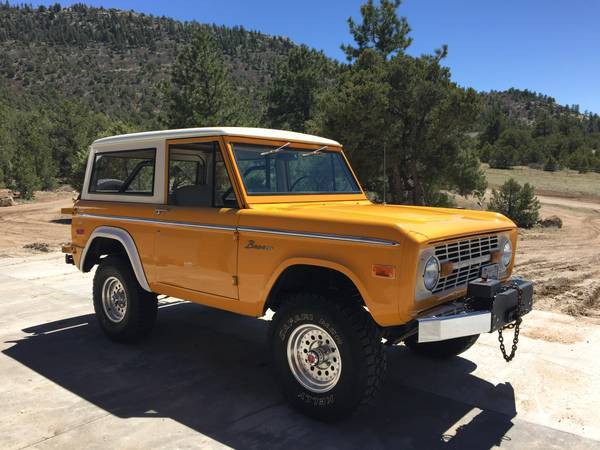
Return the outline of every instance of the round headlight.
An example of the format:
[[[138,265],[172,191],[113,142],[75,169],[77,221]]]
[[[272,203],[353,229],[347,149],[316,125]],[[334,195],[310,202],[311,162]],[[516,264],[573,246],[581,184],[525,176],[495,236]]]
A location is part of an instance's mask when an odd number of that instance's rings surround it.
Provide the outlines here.
[[[504,267],[508,267],[511,261],[512,257],[512,247],[511,242],[507,240],[504,244],[502,250],[501,262]]]
[[[433,256],[428,259],[425,265],[423,276],[424,284],[425,288],[431,291],[434,289],[438,282],[440,273],[440,265],[438,259]]]

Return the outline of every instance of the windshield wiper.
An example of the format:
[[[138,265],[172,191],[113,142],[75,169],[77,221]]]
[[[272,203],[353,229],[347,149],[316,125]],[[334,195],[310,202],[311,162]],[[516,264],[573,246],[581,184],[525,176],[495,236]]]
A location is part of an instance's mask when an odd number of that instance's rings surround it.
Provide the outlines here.
[[[267,151],[260,153],[260,156],[264,156],[277,153],[281,151],[285,148],[290,145],[290,142],[288,142],[283,145],[277,148]]]
[[[302,154],[303,157],[309,156],[316,155],[320,154],[322,151],[327,149],[328,147],[329,146],[324,146],[322,147],[317,149],[311,152]]]

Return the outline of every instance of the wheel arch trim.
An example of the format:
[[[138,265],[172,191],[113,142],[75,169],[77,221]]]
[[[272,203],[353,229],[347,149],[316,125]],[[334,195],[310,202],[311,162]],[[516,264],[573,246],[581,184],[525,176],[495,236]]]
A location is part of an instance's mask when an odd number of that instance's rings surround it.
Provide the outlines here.
[[[261,308],[264,309],[268,302],[274,287],[286,270],[294,266],[311,266],[319,268],[330,269],[335,271],[347,277],[353,284],[354,284],[367,306],[370,302],[370,298],[365,287],[357,275],[342,264],[328,260],[315,258],[297,257],[284,260],[273,273],[265,287],[261,302]]]
[[[107,226],[100,226],[93,231],[84,248],[79,263],[79,270],[83,271],[87,254],[93,243],[98,238],[103,238],[115,240],[122,245],[126,252],[137,280],[140,285],[145,291],[152,292],[149,286],[137,248],[131,235],[125,230],[120,228]]]

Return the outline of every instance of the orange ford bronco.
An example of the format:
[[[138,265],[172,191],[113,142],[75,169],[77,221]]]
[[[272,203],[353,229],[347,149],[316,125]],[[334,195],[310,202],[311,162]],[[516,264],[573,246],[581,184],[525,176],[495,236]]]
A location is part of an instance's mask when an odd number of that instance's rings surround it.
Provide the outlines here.
[[[72,242],[64,248],[67,261],[86,273],[97,265],[93,285],[93,303],[101,328],[112,340],[135,341],[153,328],[157,313],[158,293],[258,318],[273,310],[269,336],[272,365],[290,402],[307,414],[324,419],[338,418],[370,400],[381,385],[386,365],[383,345],[405,344],[412,350],[433,357],[451,357],[473,346],[478,336],[521,321],[520,317],[532,309],[532,283],[510,278],[517,238],[516,225],[501,214],[466,210],[374,204],[367,199],[338,142],[320,137],[286,131],[246,128],[200,128],[139,133],[100,139],[92,143],[81,197],[67,213],[72,214]]]

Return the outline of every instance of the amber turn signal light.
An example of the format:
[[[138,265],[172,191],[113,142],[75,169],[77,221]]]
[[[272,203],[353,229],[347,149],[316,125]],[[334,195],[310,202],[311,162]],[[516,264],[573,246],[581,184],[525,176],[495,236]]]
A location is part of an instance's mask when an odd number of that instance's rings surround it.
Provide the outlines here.
[[[372,267],[372,274],[377,277],[389,278],[394,279],[395,277],[395,266],[387,265],[374,264]]]

